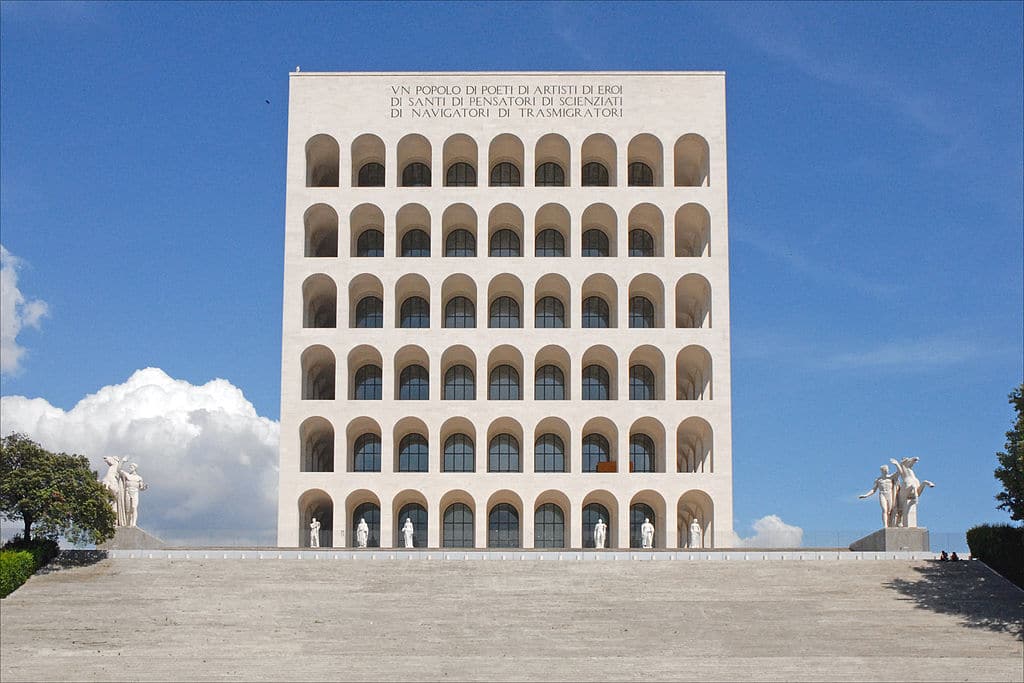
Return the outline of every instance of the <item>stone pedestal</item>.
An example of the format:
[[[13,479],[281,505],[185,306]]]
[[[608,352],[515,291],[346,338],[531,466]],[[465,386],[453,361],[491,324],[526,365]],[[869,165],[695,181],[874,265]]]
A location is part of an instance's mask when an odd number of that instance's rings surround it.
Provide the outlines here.
[[[930,551],[929,531],[925,528],[909,527],[897,527],[895,528],[883,528],[852,543],[849,547],[851,551],[866,551],[870,552],[895,551]]]
[[[117,527],[114,537],[103,543],[97,545],[97,549],[102,550],[137,549],[162,549],[167,546],[162,540],[137,527]]]

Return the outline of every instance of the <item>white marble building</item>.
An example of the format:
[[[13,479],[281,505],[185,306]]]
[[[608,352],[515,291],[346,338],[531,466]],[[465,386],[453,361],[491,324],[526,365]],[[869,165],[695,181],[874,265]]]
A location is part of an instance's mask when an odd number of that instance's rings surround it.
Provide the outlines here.
[[[290,83],[282,352],[282,388],[278,544],[308,547],[311,518],[321,522],[321,546],[353,546],[360,518],[370,525],[369,546],[399,547],[404,520],[413,519],[417,547],[593,547],[593,526],[599,515],[608,525],[608,548],[637,546],[644,517],[655,525],[654,546],[664,548],[726,546],[732,541],[731,421],[725,77],[721,72],[587,73],[501,73],[292,73]]]

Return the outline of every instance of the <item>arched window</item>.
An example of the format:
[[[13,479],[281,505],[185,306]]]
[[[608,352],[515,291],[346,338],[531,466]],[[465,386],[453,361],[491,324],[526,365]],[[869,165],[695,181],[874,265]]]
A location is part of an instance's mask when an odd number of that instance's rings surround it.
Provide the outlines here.
[[[490,186],[522,186],[520,170],[516,165],[510,162],[502,162],[492,167],[490,178]]]
[[[371,364],[360,367],[355,374],[353,400],[382,400],[382,371],[380,367]]]
[[[503,503],[493,507],[488,516],[488,548],[514,548],[519,547],[519,513],[511,504]]]
[[[363,165],[358,172],[357,182],[359,187],[383,187],[385,184],[385,168],[382,164],[375,162],[371,162]]]
[[[428,472],[429,449],[427,440],[420,434],[413,433],[401,438],[399,449],[399,472]]]
[[[582,444],[582,468],[584,472],[597,472],[599,463],[610,462],[610,451],[609,442],[602,436],[598,434],[590,434],[584,437]]]
[[[609,241],[607,236],[602,230],[596,229],[587,229],[582,236],[582,256],[589,257],[609,257]]]
[[[448,369],[445,374],[444,393],[443,400],[475,400],[475,379],[473,371],[468,367],[464,365],[456,365]]]
[[[628,169],[628,186],[654,186],[654,173],[650,166],[643,162],[636,161],[629,164]]]
[[[443,547],[468,548],[474,547],[474,523],[472,510],[466,505],[462,503],[454,503],[445,510],[443,518],[443,524],[442,543]]]
[[[420,365],[411,365],[404,368],[400,375],[400,379],[399,400],[429,400],[429,377],[427,369]]]
[[[593,548],[597,546],[594,539],[594,528],[599,519],[607,525],[610,521],[610,516],[607,508],[599,503],[591,503],[583,507],[582,516],[583,548]],[[611,546],[610,539],[606,539],[606,548]]]
[[[535,311],[535,328],[565,328],[565,317],[564,306],[558,298],[551,296],[547,296],[540,299],[537,303]]]
[[[375,296],[366,296],[357,303],[355,325],[356,328],[383,328],[383,303],[381,299]]]
[[[655,472],[655,446],[653,440],[645,434],[635,434],[630,437],[630,471],[635,472]]]
[[[536,170],[535,175],[535,185],[539,187],[561,187],[565,186],[565,176],[563,168],[558,164],[554,162],[547,162],[539,165]]]
[[[475,468],[475,460],[474,443],[468,435],[459,433],[447,437],[444,448],[444,463],[443,472],[473,472]]]
[[[475,187],[477,184],[477,177],[475,168],[470,164],[466,162],[457,162],[448,167],[446,178],[446,186],[453,187]]]
[[[535,460],[534,471],[539,472],[565,472],[565,452],[563,440],[555,434],[548,433],[540,436],[535,442]]]
[[[490,256],[495,257],[519,257],[522,255],[520,238],[513,230],[507,229],[500,229],[491,235],[490,244]]]
[[[307,439],[303,453],[303,460],[301,471],[306,472],[334,472],[334,456],[333,437],[316,436],[318,437]]]
[[[655,385],[655,377],[653,371],[645,365],[639,364],[631,366],[629,372],[629,382],[630,400],[656,400]]]
[[[489,328],[519,328],[523,325],[521,323],[520,308],[518,302],[510,296],[503,296],[496,298],[490,305]]]
[[[363,434],[356,439],[354,444],[353,463],[353,470],[357,472],[379,472],[381,469],[381,439],[375,434]]]
[[[520,448],[518,440],[510,434],[499,434],[491,439],[488,451],[488,472],[520,472]]]
[[[402,175],[402,187],[427,187],[431,186],[431,172],[429,166],[419,162],[415,162],[407,165],[404,169]]]
[[[597,296],[592,296],[587,298],[583,301],[582,324],[582,328],[606,328],[610,327],[610,317],[608,304],[601,298]]]
[[[609,186],[609,174],[607,168],[602,164],[598,162],[589,162],[583,165],[581,182],[582,186],[600,186],[604,187]]]
[[[646,518],[657,528],[657,522],[652,508],[645,504],[639,503],[631,506],[630,511],[630,548],[642,548],[642,539],[641,528]]]
[[[357,257],[384,257],[384,233],[375,229],[369,229],[363,231],[359,236],[357,240]]]
[[[541,367],[537,370],[535,378],[535,400],[565,400],[564,374],[560,368],[554,365],[549,364]]]
[[[655,256],[655,244],[654,239],[650,233],[641,228],[631,229],[628,238],[628,255],[631,257],[651,257]]]
[[[563,235],[557,230],[548,228],[543,230],[537,235],[535,247],[535,256],[542,257],[563,257],[566,255],[565,246],[565,241]]]
[[[476,257],[476,240],[473,234],[464,229],[456,229],[449,234],[446,240],[445,251],[445,257]]]
[[[584,368],[582,376],[582,400],[610,400],[610,382],[609,373],[601,366],[594,364]]]
[[[426,509],[421,505],[417,503],[411,503],[405,505],[400,509],[396,526],[399,531],[400,538],[403,532],[401,531],[407,519],[412,522],[413,530],[413,547],[427,547],[427,535],[428,517]],[[403,542],[398,545],[404,545],[404,538]]]
[[[653,305],[650,300],[642,296],[634,296],[630,298],[629,309],[629,328],[651,328],[655,327],[655,310]]]
[[[402,303],[400,314],[400,327],[416,329],[429,328],[430,324],[429,305],[428,301],[421,297],[415,296],[411,296]]]
[[[403,235],[401,245],[401,253],[403,257],[430,257],[430,237],[425,231],[417,228],[409,230]]]
[[[369,529],[367,541],[367,547],[380,547],[380,508],[376,504],[367,502],[357,506],[353,512],[351,537],[353,547],[356,543],[356,536],[355,532],[361,519],[365,521]]]
[[[520,393],[520,379],[518,371],[512,365],[499,365],[493,369],[490,375],[489,388],[489,400],[518,400],[521,398]]]
[[[462,296],[458,296],[450,299],[445,308],[445,328],[475,328],[475,308],[472,302],[467,298]]]
[[[560,507],[552,503],[548,503],[538,507],[535,513],[534,548],[565,548],[564,514]]]

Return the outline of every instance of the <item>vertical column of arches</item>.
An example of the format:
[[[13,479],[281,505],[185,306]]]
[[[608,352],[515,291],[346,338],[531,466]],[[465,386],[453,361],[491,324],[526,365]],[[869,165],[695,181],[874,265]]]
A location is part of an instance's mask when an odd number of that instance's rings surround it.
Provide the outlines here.
[[[563,136],[551,133],[540,137],[535,146],[535,155],[534,184],[538,187],[562,187],[571,185],[571,156],[569,143]]]
[[[714,472],[714,441],[713,430],[707,421],[699,417],[689,417],[681,422],[677,429],[676,441],[677,447],[677,471],[685,473],[709,473]]]
[[[524,168],[524,147],[522,141],[516,136],[512,134],[501,134],[492,139],[489,148],[489,186],[521,187],[523,183],[522,173]]]
[[[710,284],[704,276],[696,274],[688,274],[677,282],[675,290],[676,309],[675,314],[675,327],[680,328],[712,328],[712,304]]]
[[[308,418],[301,423],[299,430],[300,454],[300,472],[334,472],[335,437],[333,425],[323,417],[316,416]]]
[[[397,160],[397,167],[399,174],[399,186],[404,187],[430,187],[432,183],[432,150],[430,142],[423,136],[418,134],[409,134],[401,138],[396,148]]]
[[[335,328],[337,316],[337,288],[335,282],[328,276],[324,274],[314,274],[307,278],[302,284],[303,306],[303,328]]]
[[[338,240],[339,222],[338,215],[334,208],[326,204],[321,203],[310,206],[304,213],[304,257],[312,257],[321,258],[338,256]]]
[[[706,492],[698,490],[689,490],[680,497],[677,506],[677,530],[679,542],[679,547],[686,547],[694,550],[714,548],[714,505],[712,499]],[[693,520],[697,520],[700,528],[700,546],[691,545],[691,540],[690,526]]]
[[[678,209],[675,218],[675,257],[706,257],[711,255],[711,222],[709,213],[706,208],[699,204],[693,203],[688,203]]]
[[[713,396],[712,383],[712,359],[707,350],[700,346],[690,345],[681,350],[677,356],[676,363],[676,400],[712,400]]]
[[[477,166],[478,153],[476,140],[465,134],[455,134],[446,139],[443,146],[443,166],[445,170],[444,186],[449,187],[474,187],[478,185],[477,172]]]
[[[335,357],[333,353],[328,347],[321,345],[313,345],[304,350],[301,357],[302,379],[302,400],[335,400]]]
[[[646,133],[637,135],[630,140],[628,147],[628,177],[627,181],[629,186],[662,186],[664,182],[663,178],[664,168],[662,144],[656,136]]]
[[[617,186],[617,148],[612,138],[604,134],[592,134],[583,141],[581,149],[581,186]]]
[[[308,140],[305,147],[306,159],[306,187],[339,187],[339,180],[340,149],[337,142],[332,136],[325,134],[317,134]]]
[[[707,141],[701,136],[693,133],[681,136],[674,145],[674,186],[703,187],[710,186],[709,149]]]
[[[386,152],[384,143],[378,136],[371,134],[362,134],[354,139],[351,146],[351,186],[363,188],[368,187],[385,187],[385,178]]]
[[[315,517],[320,524],[320,532],[319,547],[334,547],[334,504],[330,494],[320,489],[311,489],[304,492],[298,499],[297,504],[299,511],[299,547],[311,547],[310,524]]]

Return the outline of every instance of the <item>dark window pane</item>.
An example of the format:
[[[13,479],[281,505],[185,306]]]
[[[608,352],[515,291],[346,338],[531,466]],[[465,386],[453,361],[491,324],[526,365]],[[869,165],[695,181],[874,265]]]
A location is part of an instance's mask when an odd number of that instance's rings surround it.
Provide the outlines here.
[[[543,229],[537,236],[535,246],[535,255],[539,257],[566,257],[565,242],[563,235],[558,230],[552,229]]]
[[[609,305],[599,297],[594,296],[586,298],[583,302],[582,328],[606,328],[610,327]]]
[[[431,184],[431,174],[430,169],[426,164],[415,162],[406,166],[402,175],[402,187],[429,187]]]
[[[565,548],[564,514],[560,507],[552,503],[548,503],[538,507],[535,513],[535,548]]]
[[[598,162],[590,162],[583,165],[581,184],[584,186],[609,186],[609,174],[607,168],[602,164]]]
[[[653,305],[650,300],[642,296],[635,296],[630,298],[629,313],[629,328],[651,328],[655,327],[655,310]]]
[[[368,296],[361,299],[357,304],[355,326],[357,328],[382,328],[383,324],[383,303],[381,299],[375,296]]]
[[[430,324],[429,308],[429,304],[426,299],[416,296],[406,298],[401,307],[400,324],[400,328],[412,328],[416,329],[425,328],[429,328]]]
[[[646,365],[638,364],[630,367],[629,375],[630,385],[630,400],[654,400],[656,399],[654,374]]]
[[[591,503],[583,507],[582,518],[583,548],[592,548],[596,547],[594,539],[594,528],[599,519],[611,528],[610,519],[610,515],[606,507],[598,503]],[[610,537],[605,540],[605,547],[611,547],[611,540]]]
[[[473,371],[468,367],[464,365],[457,365],[450,368],[445,375],[444,394],[443,398],[446,400],[475,400],[475,379]]]
[[[511,504],[503,503],[494,506],[488,516],[488,547],[495,548],[514,548],[519,547],[519,513]]]
[[[564,375],[561,369],[554,365],[545,365],[537,370],[535,378],[535,400],[566,400],[565,392]]]
[[[476,186],[477,182],[476,170],[471,164],[464,162],[458,162],[451,165],[448,169],[446,176],[446,186],[455,187]]]
[[[654,173],[650,166],[642,162],[631,162],[628,167],[628,186],[654,186]]]
[[[645,504],[639,503],[631,506],[630,511],[630,548],[638,548],[642,547],[642,541],[641,528],[646,518],[657,528],[657,522],[652,508]]]
[[[645,230],[640,228],[629,231],[629,244],[628,255],[631,257],[651,257],[655,256],[655,244],[653,236]]]
[[[519,236],[512,229],[500,229],[493,234],[490,241],[490,256],[495,257],[518,257],[522,255],[521,250],[521,242]]]
[[[519,168],[514,164],[510,162],[503,162],[495,165],[491,171],[490,182],[490,186],[521,186],[521,176]]]
[[[563,440],[556,435],[548,433],[540,436],[535,443],[535,472],[567,472],[565,465],[565,452]]]
[[[357,472],[379,472],[381,468],[381,438],[374,434],[363,434],[356,439],[354,444],[353,463],[353,470]]]
[[[473,472],[475,468],[475,454],[473,441],[466,434],[454,434],[446,439],[444,450],[444,463],[443,472]]]
[[[535,311],[535,328],[566,328],[564,307],[562,303],[558,298],[552,296],[548,296],[540,299],[537,303]]]
[[[427,535],[428,517],[426,509],[421,505],[417,503],[412,503],[404,506],[400,509],[396,526],[398,533],[396,547],[404,547],[404,533],[402,530],[407,519],[411,521],[413,528],[413,547],[427,547]]]
[[[582,444],[582,468],[584,472],[596,472],[598,463],[610,461],[610,452],[609,443],[603,436],[596,434],[591,434],[584,437]]]
[[[650,437],[645,434],[635,434],[630,437],[630,463],[631,471],[636,472],[654,472],[656,455],[654,442]]]
[[[519,328],[522,326],[521,321],[519,304],[513,298],[506,296],[495,298],[490,307],[489,328]]]
[[[520,452],[518,439],[509,434],[499,434],[491,439],[488,451],[488,472],[520,472]]]
[[[466,297],[459,296],[451,299],[445,307],[445,328],[475,328],[475,308],[472,302]]]
[[[385,168],[381,163],[371,162],[364,165],[359,169],[357,183],[359,187],[383,187],[385,184]]]
[[[427,232],[418,228],[409,230],[403,235],[401,253],[403,257],[430,257],[430,238]]]
[[[451,232],[446,239],[445,252],[445,257],[472,257],[476,256],[476,241],[474,235],[466,229],[456,229]]]
[[[472,510],[463,503],[456,503],[451,505],[445,510],[443,523],[442,542],[443,547],[473,548],[475,543],[474,534],[474,523]]]
[[[610,382],[609,373],[602,367],[598,365],[590,365],[583,369],[582,384],[582,400],[610,400]]]
[[[422,435],[413,433],[403,437],[400,443],[399,458],[399,472],[428,472],[429,454],[428,442]]]
[[[607,236],[602,230],[596,229],[588,229],[583,233],[582,238],[583,242],[582,249],[582,256],[597,257],[609,257],[609,241]]]
[[[353,400],[382,400],[382,372],[380,367],[375,365],[365,365],[358,369],[355,375]]]
[[[490,375],[489,390],[489,400],[518,400],[521,398],[520,391],[520,377],[518,371],[513,367],[509,365],[500,365],[493,369]]]
[[[384,257],[384,236],[381,231],[374,229],[371,229],[362,231],[357,240],[357,257]]]
[[[546,162],[537,167],[535,175],[535,185],[539,187],[542,186],[553,186],[560,187],[565,186],[565,178],[564,171],[559,164],[552,162]]]
[[[429,400],[429,379],[427,369],[419,365],[412,365],[403,369],[400,376],[399,400]]]

